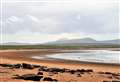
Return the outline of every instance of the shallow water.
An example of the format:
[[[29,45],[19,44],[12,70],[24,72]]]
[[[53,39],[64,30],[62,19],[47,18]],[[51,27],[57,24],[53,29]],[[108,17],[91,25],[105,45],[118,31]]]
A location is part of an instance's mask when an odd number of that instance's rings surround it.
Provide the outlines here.
[[[79,52],[75,53],[62,53],[50,55],[46,55],[46,58],[50,58],[61,59],[71,60],[80,61],[92,62],[107,63],[120,64],[120,51],[116,51],[102,50],[80,50]],[[31,57],[34,58],[39,59],[44,58],[39,56],[33,56],[35,57]]]

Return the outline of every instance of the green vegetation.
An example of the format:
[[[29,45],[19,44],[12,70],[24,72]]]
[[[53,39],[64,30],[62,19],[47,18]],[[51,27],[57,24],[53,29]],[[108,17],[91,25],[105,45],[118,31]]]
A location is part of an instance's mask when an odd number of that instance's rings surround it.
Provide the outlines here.
[[[0,45],[0,50],[9,49],[73,49],[86,48],[120,48],[120,45],[80,45],[82,46],[78,45],[77,46],[75,45]]]

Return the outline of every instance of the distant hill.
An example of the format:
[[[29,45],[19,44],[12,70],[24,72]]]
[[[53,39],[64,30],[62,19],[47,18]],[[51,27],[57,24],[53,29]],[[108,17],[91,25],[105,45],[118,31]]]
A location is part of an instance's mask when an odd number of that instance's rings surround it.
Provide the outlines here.
[[[108,45],[106,44],[112,45],[110,44],[115,45],[120,45],[120,39],[109,40],[99,41],[96,40],[91,38],[87,38],[77,39],[69,39],[63,38],[65,39],[60,39],[55,41],[49,42],[43,44],[37,43],[36,44],[26,43],[12,42],[3,43],[2,45],[79,45],[77,46],[82,45]]]
[[[32,45],[29,43],[24,43],[12,42],[8,42],[6,43],[1,44],[4,45]]]
[[[109,40],[99,41],[96,40],[91,38],[84,38],[80,39],[61,39],[56,41],[45,43],[46,44],[59,44],[63,45],[61,44],[66,45],[64,44],[68,45],[66,44],[73,45],[86,45],[84,44],[88,45],[92,45],[96,44],[94,45],[98,44],[96,45],[107,44],[120,44],[120,39]]]

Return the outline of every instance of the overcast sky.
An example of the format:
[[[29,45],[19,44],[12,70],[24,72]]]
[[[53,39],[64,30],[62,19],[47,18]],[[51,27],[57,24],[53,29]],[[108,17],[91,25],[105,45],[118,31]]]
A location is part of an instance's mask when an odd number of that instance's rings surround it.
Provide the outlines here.
[[[98,40],[115,39],[119,38],[118,33],[119,33],[118,16],[119,11],[118,10],[118,0],[2,0],[1,12],[2,14],[1,21],[2,25],[1,26],[2,42],[19,42],[40,43],[59,39],[64,38],[72,39],[75,38],[79,38],[90,37]]]

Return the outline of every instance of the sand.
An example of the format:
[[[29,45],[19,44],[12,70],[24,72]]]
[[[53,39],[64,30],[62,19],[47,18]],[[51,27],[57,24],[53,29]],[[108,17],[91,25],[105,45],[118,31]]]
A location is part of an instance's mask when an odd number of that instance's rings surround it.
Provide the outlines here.
[[[49,73],[43,72],[45,77],[48,76],[54,78],[58,80],[58,82],[103,82],[105,80],[110,81],[115,80],[119,82],[120,80],[120,76],[117,77],[119,78],[116,78],[111,75],[104,74],[100,74],[97,72],[107,72],[116,73],[116,74],[120,73],[120,65],[104,64],[96,63],[84,62],[80,62],[64,60],[48,60],[38,59],[40,60],[30,58],[30,56],[34,56],[32,55],[37,54],[43,56],[47,54],[59,53],[63,53],[63,51],[58,49],[52,49],[46,50],[48,49],[41,50],[37,49],[39,50],[1,50],[0,53],[0,64],[6,64],[4,63],[12,64],[23,63],[34,64],[38,65],[47,66],[49,68],[55,68],[53,67],[61,68],[65,68],[73,70],[80,69],[91,69],[95,72],[82,74],[82,76],[78,78],[76,74],[62,73],[57,74],[52,76],[49,75]],[[12,69],[4,67],[0,67],[0,81],[3,82],[36,82],[34,81],[28,81],[24,80],[14,79],[12,77],[17,74],[20,75],[31,73],[37,74],[36,73],[38,72],[38,68],[32,69]],[[41,80],[40,82],[42,82]],[[43,82],[45,82],[44,80]]]

